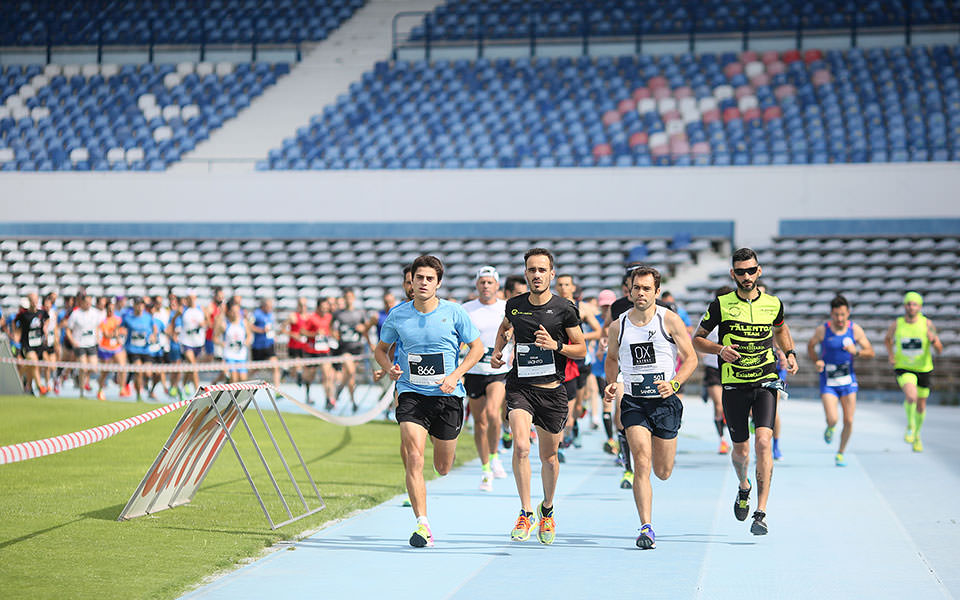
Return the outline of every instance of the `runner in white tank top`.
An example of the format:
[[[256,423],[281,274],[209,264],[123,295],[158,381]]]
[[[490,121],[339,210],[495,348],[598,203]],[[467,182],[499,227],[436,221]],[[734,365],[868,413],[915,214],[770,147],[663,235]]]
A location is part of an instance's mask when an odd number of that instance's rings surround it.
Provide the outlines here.
[[[216,327],[214,339],[223,341],[223,357],[228,366],[225,370],[225,374],[229,382],[233,383],[246,379],[247,369],[238,367],[232,365],[244,363],[248,360],[248,353],[252,338],[252,332],[248,323],[241,315],[239,306],[232,302],[227,304],[225,318],[219,321]]]
[[[605,397],[611,401],[616,397],[619,384],[624,388],[616,419],[625,430],[634,465],[634,497],[641,522],[640,532],[635,544],[642,549],[655,548],[655,536],[651,523],[652,503],[651,466],[659,479],[666,480],[672,473],[683,406],[676,392],[697,367],[697,356],[683,322],[677,314],[655,303],[660,291],[660,273],[653,268],[642,266],[630,273],[629,296],[634,306],[609,327],[608,351],[605,367],[606,380],[610,382],[605,389]],[[616,383],[618,372],[623,374],[623,384]],[[678,353],[682,360],[680,368],[676,369]]]

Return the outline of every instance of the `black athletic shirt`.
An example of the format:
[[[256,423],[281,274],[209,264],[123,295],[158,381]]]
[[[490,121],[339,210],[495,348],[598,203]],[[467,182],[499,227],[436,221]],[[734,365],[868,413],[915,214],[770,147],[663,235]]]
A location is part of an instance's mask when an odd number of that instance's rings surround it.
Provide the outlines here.
[[[505,308],[505,315],[513,327],[516,346],[512,367],[507,376],[507,384],[513,386],[520,384],[539,384],[563,382],[567,358],[560,353],[552,351],[542,351],[534,346],[535,334],[541,323],[552,338],[565,344],[569,342],[566,329],[580,326],[579,312],[572,302],[554,294],[546,304],[536,307],[529,302],[529,292],[508,299]],[[546,369],[544,362],[551,360],[551,356],[545,356],[544,352],[551,354],[554,366],[550,373],[543,373]],[[537,373],[538,371],[544,374],[528,376],[530,372]]]
[[[20,344],[24,351],[36,349],[43,347],[45,336],[43,332],[45,323],[49,316],[48,312],[42,308],[35,311],[23,310],[17,315],[15,319],[16,326],[20,329]]]
[[[635,305],[627,296],[617,299],[611,306],[611,323],[615,320],[622,314],[630,310]],[[656,301],[656,305],[664,307],[676,313],[676,305],[671,303],[665,302],[658,298]]]

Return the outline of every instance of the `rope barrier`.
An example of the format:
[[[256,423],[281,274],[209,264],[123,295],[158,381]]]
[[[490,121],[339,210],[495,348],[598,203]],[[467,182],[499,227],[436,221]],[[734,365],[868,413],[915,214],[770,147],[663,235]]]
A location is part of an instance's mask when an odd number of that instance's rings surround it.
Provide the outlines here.
[[[95,364],[72,361],[48,361],[6,357],[0,357],[0,364],[11,363],[20,366],[32,366],[95,371],[118,372],[169,372],[220,371],[237,369],[262,370],[275,368],[306,367],[344,362],[348,360],[360,361],[372,358],[370,354],[351,355],[345,354],[334,356],[320,356],[308,358],[283,359],[277,360],[248,361],[240,363],[228,363],[224,361],[209,363],[195,363],[161,364],[151,363],[135,365],[131,364],[101,363]]]

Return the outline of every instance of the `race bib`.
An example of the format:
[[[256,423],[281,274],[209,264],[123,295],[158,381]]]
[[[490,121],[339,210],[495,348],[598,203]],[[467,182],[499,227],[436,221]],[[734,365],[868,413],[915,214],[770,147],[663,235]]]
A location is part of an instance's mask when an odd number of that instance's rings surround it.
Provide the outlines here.
[[[648,373],[630,377],[630,396],[637,398],[661,398],[660,392],[657,386],[657,382],[665,381],[664,373],[660,372],[658,373]],[[639,377],[639,381],[635,380]]]
[[[489,366],[491,361],[494,350],[494,348],[490,347],[485,349],[485,353],[484,354],[479,361],[479,364],[483,364]]]
[[[28,335],[28,342],[29,346],[33,347],[37,347],[42,345],[43,337],[42,330],[29,330]]]
[[[434,353],[430,354],[408,354],[409,377],[410,383],[417,385],[435,385],[441,382],[445,376],[444,369],[443,353]]]
[[[825,364],[826,381],[826,385],[830,387],[837,387],[851,385],[853,382],[850,363],[845,363],[841,364]]]
[[[228,346],[230,351],[235,352],[241,351],[243,348],[243,342],[239,340],[229,342]]]
[[[529,378],[543,376],[556,376],[556,369],[554,359],[554,351],[547,349],[542,349],[532,344],[519,344],[516,346],[517,356],[517,363],[518,367],[517,372],[518,378]]]
[[[331,346],[328,339],[324,336],[319,336],[315,338],[313,346],[315,351],[325,353],[331,351]]]
[[[923,340],[919,338],[903,338],[901,341],[901,351],[906,357],[915,358],[921,356],[923,353]]]
[[[94,345],[96,341],[95,332],[92,330],[82,330],[78,338],[78,345],[81,347],[89,347]]]
[[[147,341],[147,337],[146,333],[137,331],[132,331],[130,334],[130,345],[134,346],[139,347],[145,346]]]
[[[360,333],[350,326],[345,325],[340,328],[340,338],[342,342],[350,344],[358,343],[361,338]]]
[[[265,332],[264,334],[267,340],[274,340],[275,336],[275,332],[273,330],[271,322],[264,325]]]
[[[155,354],[159,353],[161,349],[161,345],[158,343],[154,343],[149,345],[148,349],[151,354]]]
[[[643,343],[636,343],[630,344],[630,351],[633,365],[638,366],[656,364],[656,355],[654,345],[652,342],[647,342]]]

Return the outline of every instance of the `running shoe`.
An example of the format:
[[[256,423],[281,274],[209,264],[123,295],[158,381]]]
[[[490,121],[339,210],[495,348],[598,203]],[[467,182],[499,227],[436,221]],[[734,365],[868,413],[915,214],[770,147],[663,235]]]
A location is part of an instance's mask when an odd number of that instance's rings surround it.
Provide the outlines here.
[[[914,430],[908,426],[905,432],[904,437],[904,441],[909,444],[913,444],[916,438]]]
[[[411,507],[412,505],[410,500],[409,497],[407,497],[403,500],[402,505],[404,507]]]
[[[618,454],[615,458],[615,464],[616,466],[621,468],[625,467],[626,464],[622,457]]]
[[[128,397],[132,395],[131,389],[129,384],[125,384],[122,388],[119,395],[121,397]]]
[[[778,461],[783,459],[783,455],[778,445],[774,445],[772,451],[773,459]]]
[[[92,388],[89,382],[83,386],[83,389],[86,391],[92,391]]]
[[[482,474],[481,484],[480,482],[479,489],[482,491],[490,492],[493,491],[493,474],[485,470]]]
[[[498,458],[493,458],[490,462],[491,469],[494,477],[498,479],[507,477],[507,474],[500,459]]]
[[[419,548],[428,547],[434,547],[434,540],[429,526],[425,524],[418,524],[416,531],[412,534],[409,540],[409,544],[413,547]]]
[[[835,457],[835,466],[839,467],[843,467],[847,466],[847,462],[846,462],[843,454],[841,453],[837,453]]]
[[[916,435],[912,445],[913,452],[923,452],[923,447],[920,436]]]
[[[562,450],[558,450],[558,462],[561,463],[566,463],[564,454]]]
[[[755,423],[752,417],[751,418],[749,422],[749,430],[751,434],[755,434]]]
[[[636,540],[636,546],[643,550],[655,548],[655,534],[650,524],[646,524],[641,527],[639,535]]]
[[[718,450],[718,454],[724,455],[730,453],[730,446],[726,440],[722,439]]]
[[[101,389],[97,394],[97,398],[101,401],[105,401],[106,400],[105,391]]]
[[[510,449],[513,443],[512,436],[509,430],[503,429],[501,439],[502,446],[506,449]]]
[[[827,426],[824,432],[823,436],[825,443],[830,444],[834,436],[835,426]]]
[[[745,521],[749,513],[749,497],[752,490],[752,484],[751,487],[745,490],[738,488],[738,491],[734,506],[734,514],[738,521]]]
[[[532,513],[528,515],[521,510],[511,534],[511,541],[525,541],[529,538],[536,521]]]
[[[544,516],[543,511],[542,502],[538,506],[537,513],[539,521],[538,534],[538,539],[541,544],[547,545],[552,544],[555,538],[555,522],[553,516]]]
[[[617,454],[619,450],[619,442],[614,438],[610,438],[604,443],[603,448],[603,452],[610,454]]]
[[[620,484],[620,489],[632,489],[633,485],[634,477],[634,473],[631,471],[625,471],[622,477]]]
[[[44,396],[48,394],[49,390],[47,387],[40,385],[38,388],[39,395]]]
[[[753,522],[751,526],[751,533],[758,536],[761,535],[766,535],[768,532],[768,528],[765,522],[765,513],[758,510],[753,513]]]
[[[572,443],[574,448],[578,448],[576,449],[582,448],[582,440],[579,434],[576,434],[573,438]]]
[[[55,378],[53,382],[53,390],[55,395],[60,395],[60,382],[59,380]]]

